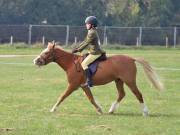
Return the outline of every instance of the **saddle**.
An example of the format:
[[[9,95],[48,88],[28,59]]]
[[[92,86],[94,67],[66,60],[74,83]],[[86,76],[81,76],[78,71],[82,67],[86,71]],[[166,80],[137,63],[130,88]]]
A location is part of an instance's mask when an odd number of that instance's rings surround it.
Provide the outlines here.
[[[91,75],[91,77],[96,73],[98,66],[101,61],[105,61],[107,58],[106,53],[104,53],[92,63],[87,67],[89,68]],[[89,53],[83,55],[83,60],[90,54],[87,54]]]

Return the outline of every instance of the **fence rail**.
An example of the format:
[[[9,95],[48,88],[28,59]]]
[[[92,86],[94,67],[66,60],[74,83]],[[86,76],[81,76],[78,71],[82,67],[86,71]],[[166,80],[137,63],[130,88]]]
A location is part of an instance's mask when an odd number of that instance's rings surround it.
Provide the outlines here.
[[[71,45],[71,44],[83,41],[87,31],[86,30],[84,26],[80,26],[58,25],[0,25],[0,43],[8,43],[8,42],[12,44],[15,42],[24,42],[29,44],[33,44],[38,42],[42,42],[44,44],[50,41],[54,40],[59,42],[64,45]],[[172,46],[176,47],[176,45],[180,45],[180,27],[119,27],[105,26],[103,27],[99,27],[98,30],[99,35],[100,39],[100,42],[105,45],[135,45],[139,46],[144,45],[157,45]]]

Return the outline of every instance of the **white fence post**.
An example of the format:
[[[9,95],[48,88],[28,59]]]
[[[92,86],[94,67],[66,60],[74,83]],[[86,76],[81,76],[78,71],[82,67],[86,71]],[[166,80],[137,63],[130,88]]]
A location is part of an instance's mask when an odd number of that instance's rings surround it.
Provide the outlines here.
[[[174,27],[174,48],[176,48],[177,35],[177,27]]]
[[[11,34],[10,41],[10,45],[13,45],[13,36]]]
[[[32,25],[29,25],[29,31],[28,40],[28,44],[31,45],[31,41],[32,31]]]
[[[42,39],[42,43],[45,47],[45,36],[43,36]]]
[[[108,45],[108,42],[107,44],[108,40],[106,35],[105,40],[105,45]]]
[[[143,45],[142,44],[142,27],[140,27],[139,30],[139,46]]]
[[[167,36],[166,37],[166,48],[168,48],[169,42],[169,40]]]
[[[75,37],[74,40],[74,44],[77,45],[77,37]]]
[[[139,37],[137,37],[136,40],[136,46],[139,47]]]
[[[68,46],[69,38],[69,25],[67,25],[66,28],[66,44],[65,42],[66,46]]]
[[[103,41],[103,45],[107,45],[107,36],[106,32],[107,30],[107,26],[104,26]]]

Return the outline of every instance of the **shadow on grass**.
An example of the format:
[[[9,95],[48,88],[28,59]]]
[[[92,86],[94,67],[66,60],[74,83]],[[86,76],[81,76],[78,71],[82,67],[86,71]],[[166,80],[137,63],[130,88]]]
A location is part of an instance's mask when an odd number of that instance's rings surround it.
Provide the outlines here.
[[[125,116],[132,117],[142,117],[142,114],[138,113],[127,113],[123,112],[125,113],[115,113],[111,114],[107,113],[105,115],[113,116],[117,116],[122,117],[120,116],[127,117]]]
[[[140,113],[127,112],[115,113],[111,114],[107,113],[103,113],[102,115],[99,115],[94,112],[95,113],[87,113],[89,112],[84,113],[72,112],[69,112],[65,113],[60,113],[57,115],[62,116],[77,117],[77,116],[80,117],[91,117],[102,116],[100,117],[106,116],[125,117],[142,117],[144,116]],[[160,117],[169,118],[180,118],[180,114],[175,114],[159,113],[151,113],[146,117],[156,118]]]
[[[160,117],[173,118],[180,118],[180,114],[169,114],[157,113],[153,113],[155,114],[150,114],[149,117]]]
[[[151,113],[146,117],[153,117],[151,118],[155,117],[154,118],[160,117],[173,118],[180,118],[180,114],[172,114],[158,113],[152,113],[151,115]],[[140,113],[115,113],[113,114],[104,114],[106,115],[117,116],[121,116],[136,117],[142,117],[142,114]]]

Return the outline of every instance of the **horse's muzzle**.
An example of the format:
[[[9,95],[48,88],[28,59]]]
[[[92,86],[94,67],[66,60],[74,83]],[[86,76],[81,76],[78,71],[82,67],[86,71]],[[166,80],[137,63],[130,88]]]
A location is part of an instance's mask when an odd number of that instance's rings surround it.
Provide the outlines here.
[[[38,57],[33,60],[33,63],[38,66],[42,66],[46,64],[45,63],[44,59],[42,59],[42,58],[38,56]]]

